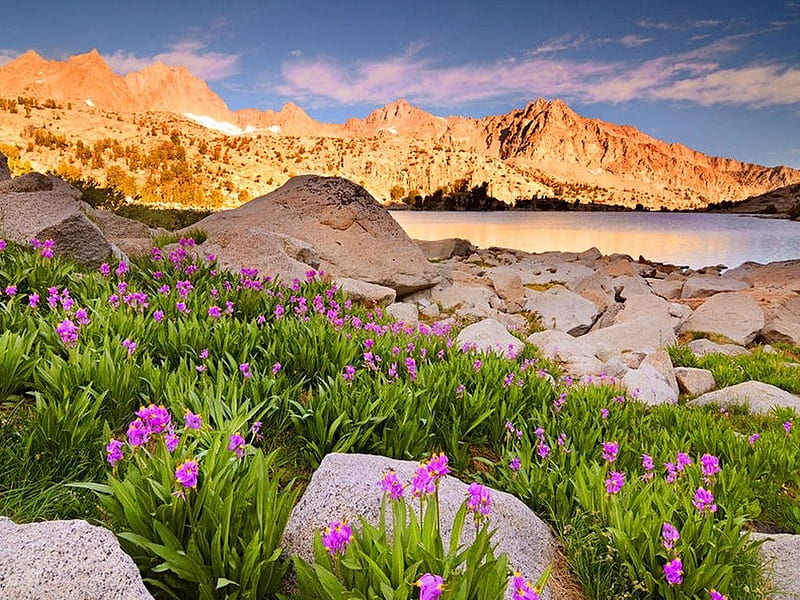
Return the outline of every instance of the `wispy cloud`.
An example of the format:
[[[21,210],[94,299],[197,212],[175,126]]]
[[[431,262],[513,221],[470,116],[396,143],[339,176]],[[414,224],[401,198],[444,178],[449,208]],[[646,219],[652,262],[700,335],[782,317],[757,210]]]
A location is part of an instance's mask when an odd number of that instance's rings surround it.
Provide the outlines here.
[[[583,34],[566,34],[548,41],[534,49],[531,54],[535,55],[556,53],[566,50],[581,48],[586,46],[589,39],[587,35]]]
[[[533,99],[538,96],[559,97],[584,103],[620,103],[640,99],[696,102],[703,105],[730,104],[755,107],[800,104],[800,68],[778,64],[747,64],[733,68],[720,66],[724,59],[742,48],[749,34],[741,34],[720,39],[686,52],[661,56],[638,62],[627,60],[610,61],[568,59],[541,55],[541,46],[527,55],[484,64],[441,66],[412,48],[398,56],[346,64],[323,58],[305,58],[285,62],[282,69],[283,83],[275,90],[281,95],[316,106],[330,105],[381,104],[403,97],[413,102],[443,107],[451,107],[480,101]],[[563,38],[560,45],[566,48],[579,41],[579,37]]]
[[[636,35],[630,34],[632,35],[626,35],[619,39],[619,43],[628,48],[638,47],[648,43],[654,40],[654,38],[645,36]]]
[[[113,70],[121,74],[142,69],[156,62],[160,62],[173,66],[184,66],[195,75],[209,81],[213,81],[223,79],[239,72],[238,62],[240,54],[229,54],[209,51],[205,43],[193,40],[174,43],[170,46],[167,51],[150,56],[139,56],[133,53],[119,50],[112,54],[102,56]]]
[[[12,49],[6,49],[0,48],[0,66],[4,65],[18,57],[21,53],[17,51]]]
[[[636,23],[640,28],[653,29],[658,29],[664,31],[677,31],[715,27],[723,24],[723,20],[713,19],[698,19],[672,22],[668,21],[656,21],[649,19],[641,19]]]

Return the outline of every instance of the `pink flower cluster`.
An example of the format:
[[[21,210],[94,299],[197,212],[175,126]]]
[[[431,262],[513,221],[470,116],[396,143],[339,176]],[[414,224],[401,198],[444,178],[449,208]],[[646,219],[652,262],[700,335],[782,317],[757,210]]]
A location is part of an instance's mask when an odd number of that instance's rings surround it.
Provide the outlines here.
[[[325,549],[333,556],[343,555],[347,547],[353,540],[353,532],[351,526],[344,521],[332,521],[323,531],[322,542]]]

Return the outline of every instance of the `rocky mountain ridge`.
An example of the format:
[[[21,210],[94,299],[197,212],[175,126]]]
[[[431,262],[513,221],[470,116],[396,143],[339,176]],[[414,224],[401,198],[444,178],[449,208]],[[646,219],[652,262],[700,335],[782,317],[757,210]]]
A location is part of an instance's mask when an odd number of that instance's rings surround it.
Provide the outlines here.
[[[27,105],[25,119],[0,116],[0,143],[16,146],[37,169],[55,169],[65,158],[32,146],[23,131],[35,127],[65,138],[61,150],[107,138],[123,139],[145,151],[176,130],[187,138],[183,147],[210,142],[238,151],[226,168],[219,164],[219,152],[210,163],[204,153],[185,152],[187,160],[200,161],[199,170],[209,173],[205,183],[221,191],[227,204],[237,204],[237,187],[252,196],[273,190],[294,174],[309,173],[344,176],[363,183],[377,197],[389,200],[390,195],[424,193],[464,180],[473,186],[488,180],[490,194],[507,201],[539,195],[591,202],[687,209],[704,207],[713,202],[734,201],[800,182],[800,171],[784,167],[771,168],[705,155],[682,145],[657,140],[633,128],[580,116],[560,100],[539,99],[506,114],[478,118],[433,116],[401,99],[375,110],[364,118],[335,124],[317,122],[292,102],[279,111],[247,109],[233,112],[205,83],[185,69],[157,63],[123,76],[114,73],[96,50],[63,61],[46,60],[32,50],[0,68],[0,98],[26,100],[40,109],[45,102],[55,114],[32,115]],[[89,165],[91,176],[104,183],[108,156]],[[142,185],[148,179],[134,170],[131,175]],[[204,125],[205,130],[189,125],[187,117]],[[221,171],[227,172],[228,186],[220,178]],[[113,121],[135,127],[112,126]],[[129,160],[119,167],[131,170]]]

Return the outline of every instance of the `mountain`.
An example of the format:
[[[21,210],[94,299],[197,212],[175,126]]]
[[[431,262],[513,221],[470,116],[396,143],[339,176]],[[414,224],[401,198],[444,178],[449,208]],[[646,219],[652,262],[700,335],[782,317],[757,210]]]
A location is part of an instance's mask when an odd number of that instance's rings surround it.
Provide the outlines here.
[[[159,61],[139,71],[131,72],[124,76],[124,82],[137,101],[140,111],[163,111],[184,114],[188,113],[210,117],[219,121],[229,121],[234,117],[225,102],[209,88],[206,82],[194,76],[184,67],[170,67]]]
[[[96,50],[62,61],[46,60],[31,50],[0,69],[0,111],[0,144],[15,155],[14,164],[29,163],[39,169],[76,168],[101,182],[120,180],[120,170],[128,176],[124,189],[169,201],[178,196],[188,204],[213,195],[215,204],[234,205],[246,197],[270,192],[295,174],[308,173],[344,176],[360,183],[378,198],[430,192],[458,184],[477,185],[487,180],[490,194],[506,201],[540,195],[574,201],[690,209],[752,196],[800,182],[800,171],[786,167],[770,168],[702,154],[682,145],[657,140],[632,127],[580,116],[562,101],[539,99],[509,113],[481,118],[435,116],[401,99],[343,124],[318,123],[291,101],[278,111],[249,109],[233,112],[207,84],[184,68],[157,63],[123,76],[114,73]],[[16,107],[15,99],[26,105],[24,115]]]

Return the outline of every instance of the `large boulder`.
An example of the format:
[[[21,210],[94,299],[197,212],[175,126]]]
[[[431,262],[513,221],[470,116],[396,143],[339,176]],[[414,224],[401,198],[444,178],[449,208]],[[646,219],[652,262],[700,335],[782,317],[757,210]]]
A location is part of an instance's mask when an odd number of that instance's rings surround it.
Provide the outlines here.
[[[727,271],[724,276],[742,280],[756,288],[790,290],[800,293],[800,258],[791,260],[771,262],[765,265],[751,262],[747,262],[734,269]]]
[[[734,344],[719,344],[705,338],[701,338],[690,341],[687,345],[692,352],[698,357],[702,357],[711,354],[721,354],[734,357],[746,355],[750,354],[749,350],[741,346]]]
[[[748,381],[707,393],[691,401],[692,404],[699,405],[714,404],[723,406],[740,405],[747,405],[752,413],[763,414],[768,414],[773,407],[785,407],[800,412],[800,397],[775,386],[757,381]]]
[[[20,189],[48,186],[35,184],[44,178],[50,189],[40,189],[33,191],[16,191],[0,192],[0,211],[4,238],[25,245],[34,238],[43,241],[51,238],[55,243],[54,250],[56,255],[72,259],[88,266],[98,266],[112,254],[112,247],[101,231],[81,210],[78,200],[80,193],[60,179],[43,177],[37,173],[24,176],[31,185],[21,185]],[[3,182],[7,184],[14,184],[22,177]]]
[[[457,343],[460,348],[467,347],[483,352],[493,352],[503,355],[516,356],[524,347],[524,342],[510,334],[502,323],[494,319],[486,319],[466,327],[459,332],[457,339]]]
[[[750,537],[756,541],[763,541],[760,551],[765,564],[765,573],[773,588],[767,600],[800,600],[800,535],[786,534],[769,534],[753,532]]]
[[[419,247],[413,242],[391,216],[365,189],[343,178],[303,175],[292,179],[279,189],[251,201],[235,209],[210,215],[192,227],[205,230],[208,236],[201,249],[208,244],[223,263],[234,263],[243,266],[263,265],[262,274],[287,276],[281,270],[291,256],[275,256],[274,266],[263,259],[261,246],[253,243],[256,237],[276,234],[299,239],[311,245],[319,259],[319,268],[335,277],[346,277],[393,288],[400,297],[434,285],[438,279],[435,269],[428,263]],[[241,231],[248,231],[249,235],[238,241]]]
[[[152,600],[132,559],[122,551],[116,537],[109,531],[80,520],[42,522],[18,525],[6,517],[0,517],[0,597],[17,600],[55,599],[60,600],[116,599],[123,600]]]
[[[538,314],[543,325],[548,328],[566,332],[571,335],[578,336],[587,333],[599,316],[599,310],[595,304],[579,295],[561,286],[556,286],[541,292],[529,291],[525,310]]]
[[[117,215],[111,211],[94,209],[86,205],[84,211],[90,219],[101,231],[108,241],[129,256],[147,253],[153,245],[153,237],[160,232],[152,230],[142,222]]]
[[[331,520],[346,520],[358,524],[359,517],[376,526],[379,522],[382,492],[378,484],[383,472],[393,468],[401,482],[411,481],[419,464],[377,456],[353,454],[328,454],[315,472],[303,496],[293,510],[283,536],[283,547],[288,554],[309,560],[313,559],[313,539],[315,531],[325,527]],[[491,527],[496,530],[492,539],[496,554],[507,553],[512,570],[519,570],[528,580],[536,580],[553,561],[556,555],[555,539],[548,526],[514,496],[503,492],[491,490],[493,505],[490,517]],[[466,498],[467,484],[447,475],[439,484],[440,519],[445,546],[449,543],[455,513]],[[474,528],[465,525],[461,538],[462,544],[474,539]],[[563,597],[549,584],[541,596],[546,599]],[[551,578],[551,583],[557,583],[561,574],[556,571]],[[505,598],[510,598],[514,590],[508,589]]]
[[[605,368],[604,364],[595,356],[596,348],[583,340],[585,338],[576,338],[564,332],[553,330],[547,330],[531,334],[526,341],[530,344],[537,346],[545,356],[559,362],[566,373],[574,377],[581,377],[600,374]]]
[[[680,332],[708,332],[724,336],[736,344],[745,345],[753,341],[757,334],[765,325],[764,313],[757,301],[745,292],[726,292],[714,295],[697,308],[694,312],[680,327]]]

